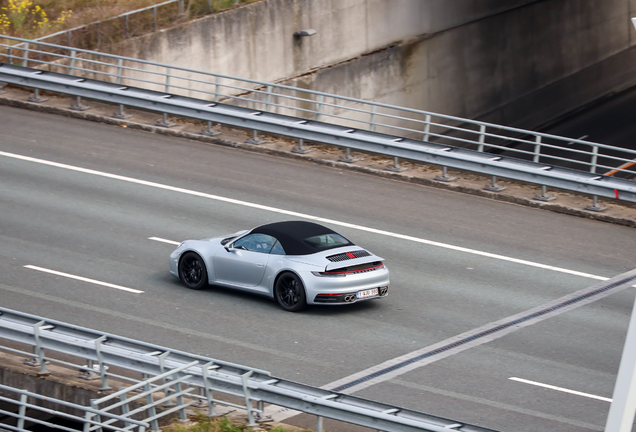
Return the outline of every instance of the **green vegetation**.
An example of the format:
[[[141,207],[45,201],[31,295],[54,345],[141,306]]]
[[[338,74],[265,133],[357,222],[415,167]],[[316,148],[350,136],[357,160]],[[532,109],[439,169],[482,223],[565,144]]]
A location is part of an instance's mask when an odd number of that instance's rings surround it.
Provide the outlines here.
[[[234,7],[236,3],[249,3],[257,0],[184,0],[184,9],[180,12],[178,2],[156,8],[156,15],[152,9],[131,15],[127,18],[114,18],[124,13],[152,6],[164,2],[160,0],[0,0],[0,33],[21,38],[33,39],[64,30],[87,25],[85,29],[73,31],[71,35],[62,35],[58,38],[45,40],[50,43],[70,44],[76,47],[91,49],[103,48],[109,45],[115,44],[126,38],[137,36],[211,13]],[[100,25],[89,25],[100,21]]]
[[[190,425],[185,425],[176,420],[166,426],[162,427],[162,431],[167,432],[247,432],[252,430],[252,428],[242,425],[233,423],[224,416],[216,418],[210,418],[200,413],[199,413],[191,419],[197,423]],[[282,427],[276,427],[269,429],[269,432],[288,432],[288,430]],[[257,429],[261,430],[264,428],[260,427]]]

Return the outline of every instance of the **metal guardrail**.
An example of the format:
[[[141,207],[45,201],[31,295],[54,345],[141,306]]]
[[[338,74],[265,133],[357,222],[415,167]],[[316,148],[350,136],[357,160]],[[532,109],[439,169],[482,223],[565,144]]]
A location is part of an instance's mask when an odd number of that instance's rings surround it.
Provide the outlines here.
[[[4,36],[0,36],[4,43],[0,44],[0,81],[35,88],[34,102],[40,101],[38,90],[48,90],[77,96],[77,103],[71,108],[82,109],[81,96],[120,105],[119,117],[125,117],[124,106],[141,108],[163,113],[165,119],[159,125],[169,127],[168,114],[208,121],[208,134],[214,122],[254,130],[251,143],[259,144],[258,131],[299,138],[298,152],[306,152],[301,143],[307,140],[340,146],[347,152],[342,161],[350,161],[350,149],[387,155],[394,158],[394,165],[387,169],[400,170],[399,158],[443,166],[443,175],[436,178],[447,182],[446,166],[494,176],[490,190],[498,191],[497,177],[501,177],[598,196],[636,202],[636,182],[613,176],[617,173],[631,176],[630,168],[636,159],[636,151],[585,141],[476,121],[281,85],[204,72],[168,65]],[[539,199],[547,200],[544,189]]]
[[[246,409],[249,421],[253,425],[266,404],[281,406],[318,416],[318,432],[321,432],[322,418],[325,417],[383,431],[419,431],[446,432],[450,430],[465,432],[493,432],[492,430],[389,405],[273,377],[266,371],[238,365],[88,329],[0,307],[0,339],[32,348],[33,352],[0,343],[0,350],[29,358],[27,363],[40,368],[38,375],[48,376],[47,362],[81,371],[84,378],[92,374],[102,382],[102,390],[110,390],[109,379],[123,380],[133,383],[129,388],[97,400],[89,412],[96,414],[98,404],[143,387],[145,397],[155,382],[159,382],[169,376],[172,383],[159,387],[155,386],[155,390],[163,390],[170,399],[180,396],[198,399],[207,406],[212,416],[216,404]],[[220,399],[217,393],[241,398],[246,402],[242,405]],[[196,391],[186,391],[174,386],[177,382]],[[154,429],[153,418],[144,420]],[[180,402],[173,410],[179,410],[186,403]],[[112,373],[112,369],[122,370],[127,373]]]

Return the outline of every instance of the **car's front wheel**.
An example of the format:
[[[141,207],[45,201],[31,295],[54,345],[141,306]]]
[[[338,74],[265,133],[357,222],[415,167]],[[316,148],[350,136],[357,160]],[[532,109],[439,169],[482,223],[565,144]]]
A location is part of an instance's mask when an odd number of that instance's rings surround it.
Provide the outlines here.
[[[204,288],[207,284],[207,271],[204,263],[201,257],[197,254],[193,252],[188,252],[184,254],[179,263],[179,273],[180,279],[185,286],[191,289],[198,290]]]
[[[300,278],[293,273],[288,272],[280,275],[276,282],[275,289],[275,298],[279,305],[285,310],[293,312],[299,311],[306,307],[306,296],[304,286]]]

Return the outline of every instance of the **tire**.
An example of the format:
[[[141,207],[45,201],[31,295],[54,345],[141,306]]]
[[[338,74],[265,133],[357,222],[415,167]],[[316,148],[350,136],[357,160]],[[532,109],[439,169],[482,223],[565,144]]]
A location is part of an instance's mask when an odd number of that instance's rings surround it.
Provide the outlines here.
[[[287,271],[279,276],[276,282],[274,292],[276,301],[285,311],[296,312],[302,310],[307,306],[304,286],[300,278],[295,274]]]
[[[208,285],[207,274],[205,264],[200,256],[193,252],[186,252],[180,260],[179,265],[179,274],[181,282],[188,288],[195,290],[199,290]]]

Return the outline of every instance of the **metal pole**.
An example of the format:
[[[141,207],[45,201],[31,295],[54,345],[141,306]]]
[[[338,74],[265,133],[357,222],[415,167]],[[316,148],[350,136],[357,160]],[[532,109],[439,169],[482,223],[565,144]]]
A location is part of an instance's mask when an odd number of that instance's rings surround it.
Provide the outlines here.
[[[427,114],[425,117],[425,127],[424,132],[423,141],[429,141],[430,128],[431,116]]]
[[[376,131],[375,130],[375,118],[377,107],[378,106],[374,105],[373,104],[370,119],[370,125],[369,130],[372,132]]]
[[[484,125],[480,125],[480,130],[479,143],[478,150],[479,152],[483,152],[484,148],[485,138],[486,126]]]
[[[304,154],[308,153],[312,151],[312,149],[305,149],[303,146],[304,141],[302,138],[298,140],[298,147],[291,150],[291,152],[300,154]]]
[[[636,410],[636,302],[635,300],[628,328],[622,356],[619,368],[612,400],[605,429],[605,432],[631,432]]]
[[[352,163],[359,160],[360,159],[351,157],[350,148],[345,148],[345,156],[338,159],[339,162]]]
[[[541,136],[537,135],[535,141],[535,148],[533,160],[536,163],[538,163],[540,159],[541,145]]]
[[[448,176],[447,173],[447,168],[448,167],[444,166],[442,168],[442,174],[443,175],[434,177],[434,180],[439,181],[446,182],[450,182],[456,179],[456,177]]]

